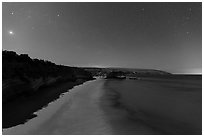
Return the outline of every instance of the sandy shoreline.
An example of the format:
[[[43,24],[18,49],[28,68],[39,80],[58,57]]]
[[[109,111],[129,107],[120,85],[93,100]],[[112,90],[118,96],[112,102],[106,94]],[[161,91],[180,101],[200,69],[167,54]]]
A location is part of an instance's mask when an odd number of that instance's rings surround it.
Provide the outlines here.
[[[71,135],[106,134],[111,134],[111,129],[105,120],[105,116],[103,112],[98,105],[99,99],[101,96],[101,89],[104,81],[96,80],[88,81],[83,84],[76,86],[57,100],[51,103],[47,107],[37,112],[38,116],[30,120],[24,124],[16,126],[12,128],[6,129],[4,130],[3,134],[8,135],[55,135],[53,134],[62,135]]]
[[[135,88],[135,81],[121,80],[108,80],[101,79],[87,82],[72,89],[57,100],[50,104],[39,112],[37,117],[30,120],[24,124],[15,127],[7,130],[2,134],[10,134],[47,135],[52,135],[54,134],[61,135],[137,135],[184,134],[201,134],[201,115],[200,100],[196,97],[200,95],[200,91],[195,88],[195,92],[191,92],[187,91],[184,95],[182,91],[169,92],[167,89],[164,94],[160,87],[154,87],[151,83],[147,83],[142,81],[137,83]],[[184,100],[180,100],[180,97],[184,97],[188,97]],[[159,89],[162,91],[157,91]]]
[[[24,134],[29,135],[55,135],[53,134],[62,135],[144,135],[142,134],[151,135],[156,135],[162,133],[156,131],[140,122],[129,119],[126,110],[116,106],[118,105],[113,103],[118,99],[117,95],[111,93],[106,90],[104,84],[106,80],[101,79],[88,82],[86,82],[82,85],[77,86],[66,93],[59,99],[50,104],[45,108],[39,111],[38,116],[30,120],[24,124],[11,128],[4,130],[3,134],[14,135],[18,134],[20,135]]]
[[[44,107],[49,103],[59,98],[60,95],[68,90],[73,88],[74,86],[82,84],[82,83],[86,81],[84,80],[80,81],[72,82],[65,82],[59,83],[55,85],[41,89],[35,94],[31,96],[25,97],[22,96],[15,100],[5,103],[2,104],[2,129],[12,127],[17,125],[25,123],[26,121],[35,117],[37,116],[34,114],[33,113],[40,109]]]
[[[110,124],[114,132],[114,135],[159,135],[166,134],[162,131],[152,127],[144,122],[138,117],[139,118],[135,119],[137,117],[133,116],[133,112],[135,114],[134,110],[130,109],[122,100],[122,97],[120,91],[118,91],[113,88],[108,84],[109,82],[109,80],[107,80],[104,85],[104,90],[105,90],[104,94],[101,99],[102,100],[101,103],[102,108],[108,117],[109,124]]]

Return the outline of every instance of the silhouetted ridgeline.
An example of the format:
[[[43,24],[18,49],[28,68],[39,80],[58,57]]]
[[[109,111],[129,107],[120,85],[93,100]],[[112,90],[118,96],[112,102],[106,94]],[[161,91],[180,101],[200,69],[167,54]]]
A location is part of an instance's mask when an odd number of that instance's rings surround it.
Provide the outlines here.
[[[18,95],[23,94],[29,95],[33,93],[39,89],[39,88],[48,86],[57,82],[69,81],[88,80],[92,79],[92,77],[91,73],[86,71],[83,69],[74,67],[70,67],[61,65],[56,65],[56,64],[49,61],[47,61],[36,59],[31,59],[27,54],[23,54],[19,55],[12,51],[3,51],[2,56],[2,72],[3,70],[2,77],[3,80],[2,85],[2,98],[3,102],[8,101],[6,100],[14,98]]]
[[[164,71],[151,69],[142,69],[126,68],[98,68],[84,67],[85,70],[90,72],[94,76],[104,76],[108,78],[112,78],[120,75],[122,76],[129,77],[166,77],[166,76],[168,77],[172,75],[173,74]]]

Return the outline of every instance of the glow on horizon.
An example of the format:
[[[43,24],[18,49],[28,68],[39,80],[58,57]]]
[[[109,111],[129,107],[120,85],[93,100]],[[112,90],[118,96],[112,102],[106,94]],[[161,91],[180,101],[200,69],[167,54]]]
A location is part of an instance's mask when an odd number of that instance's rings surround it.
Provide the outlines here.
[[[87,67],[100,68],[108,68],[108,66],[100,65],[87,65],[89,66],[84,66]]]
[[[202,69],[198,68],[194,68],[196,69],[188,69],[184,70],[181,72],[176,72],[172,74],[202,74]]]
[[[99,3],[92,4],[88,3],[40,3],[10,3],[4,2],[2,6],[2,49],[9,50],[17,52],[21,54],[27,54],[31,57],[52,61],[56,64],[60,64],[68,66],[85,67],[110,68],[131,68],[158,69],[172,73],[183,74],[202,74],[202,28],[202,3],[176,3],[172,4],[166,3]]]

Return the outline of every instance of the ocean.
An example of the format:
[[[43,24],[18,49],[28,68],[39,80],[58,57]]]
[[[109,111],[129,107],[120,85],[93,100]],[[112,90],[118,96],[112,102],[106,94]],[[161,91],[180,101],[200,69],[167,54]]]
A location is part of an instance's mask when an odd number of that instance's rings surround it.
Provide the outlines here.
[[[201,76],[184,76],[180,77],[176,76],[169,78],[145,78],[138,80],[108,80],[105,84],[106,89],[110,92],[114,92],[119,94],[118,101],[121,107],[125,108],[129,112],[129,116],[132,120],[139,121],[153,128],[160,131],[164,134],[201,134],[202,130],[202,81]]]
[[[192,77],[186,76],[181,78],[176,77],[168,78],[142,78],[139,80],[132,80],[126,79],[122,80],[112,79],[113,80],[100,79],[89,81],[81,85],[75,87],[67,92],[62,94],[59,99],[52,102],[42,109],[36,112],[37,117],[29,120],[23,124],[8,128],[3,130],[3,134],[12,134],[43,135],[41,134],[51,135],[55,134],[60,135],[127,135],[162,135],[160,134],[169,135],[181,134],[185,135],[190,134],[202,134],[202,82],[201,77]]]

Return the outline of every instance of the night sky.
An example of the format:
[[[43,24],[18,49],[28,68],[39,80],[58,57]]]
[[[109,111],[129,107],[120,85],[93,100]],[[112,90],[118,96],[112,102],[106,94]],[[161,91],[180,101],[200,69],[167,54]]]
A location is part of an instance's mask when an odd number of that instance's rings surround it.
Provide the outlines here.
[[[2,3],[2,46],[3,50],[10,50],[15,51],[19,54],[26,53],[32,58],[36,58],[48,60],[58,64],[73,66],[104,67],[118,67],[159,69],[173,73],[201,73],[202,69],[202,3],[140,3],[136,2],[132,3],[68,3]]]

